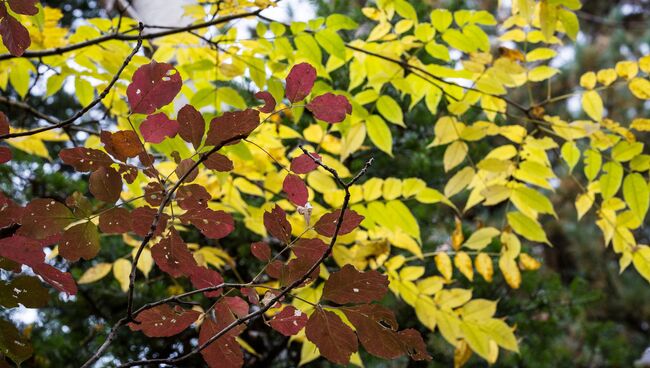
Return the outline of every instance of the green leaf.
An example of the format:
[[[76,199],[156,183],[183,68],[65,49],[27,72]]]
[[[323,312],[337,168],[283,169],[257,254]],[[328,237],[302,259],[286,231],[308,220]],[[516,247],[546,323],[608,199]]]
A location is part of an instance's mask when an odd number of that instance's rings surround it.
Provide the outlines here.
[[[403,120],[403,115],[402,110],[397,102],[391,97],[386,95],[381,95],[377,101],[376,106],[379,112],[387,120],[392,123],[400,126],[405,127]]]
[[[569,172],[572,172],[574,168],[580,159],[581,153],[574,141],[568,141],[563,144],[561,149],[561,153],[562,157],[569,167]]]
[[[641,174],[637,173],[633,173],[626,176],[623,185],[623,194],[627,204],[630,209],[641,222],[644,220],[650,204],[650,191],[646,182]]]
[[[368,135],[373,143],[380,149],[391,156],[392,156],[392,135],[390,130],[388,126],[380,116],[376,115],[370,115],[366,120],[366,130]]]
[[[343,41],[337,33],[329,29],[323,29],[316,33],[315,37],[318,42],[328,53],[337,57],[343,60],[345,59],[345,45]]]
[[[543,229],[538,221],[527,216],[520,212],[514,211],[508,213],[507,216],[508,222],[514,231],[531,241],[540,242],[550,244]]]

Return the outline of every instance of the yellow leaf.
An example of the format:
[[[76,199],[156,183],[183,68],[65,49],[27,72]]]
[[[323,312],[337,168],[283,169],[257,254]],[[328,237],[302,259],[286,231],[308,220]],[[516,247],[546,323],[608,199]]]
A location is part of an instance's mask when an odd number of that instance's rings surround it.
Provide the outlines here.
[[[376,115],[370,115],[366,120],[365,124],[367,133],[373,143],[380,149],[392,157],[392,134],[388,126],[380,116]]]
[[[408,266],[401,269],[399,274],[401,280],[409,281],[413,281],[418,279],[419,278],[423,275],[424,275],[425,271],[424,267],[420,266]]]
[[[453,249],[456,250],[460,249],[461,246],[464,240],[464,237],[462,229],[462,223],[461,219],[457,216],[455,218],[455,228],[451,236],[451,243]]]
[[[585,165],[584,170],[585,175],[589,181],[594,180],[600,171],[602,162],[602,156],[598,151],[589,149],[585,153],[585,157],[584,161]]]
[[[606,86],[608,86],[615,81],[618,77],[618,76],[615,70],[611,68],[607,68],[609,69],[605,69],[598,71],[597,76],[598,82]]]
[[[445,283],[444,279],[438,276],[432,276],[424,279],[419,280],[417,283],[418,290],[423,294],[428,295],[433,295],[442,289]]]
[[[632,121],[630,128],[634,129],[638,131],[650,131],[650,119],[641,118],[637,118]]]
[[[588,89],[590,90],[594,88],[596,84],[596,75],[594,72],[590,71],[590,72],[585,73],[581,76],[580,80],[580,84],[583,88]]]
[[[86,284],[95,282],[101,279],[107,275],[111,271],[112,265],[111,263],[98,263],[85,271],[83,275],[79,279],[77,282],[79,284]]]
[[[387,95],[383,95],[377,100],[376,105],[377,109],[382,116],[387,120],[392,123],[400,126],[405,127],[403,120],[403,115],[402,110],[398,104],[394,99]]]
[[[632,159],[643,152],[644,143],[639,142],[635,142],[621,141],[615,145],[612,149],[611,153],[612,157],[615,161],[622,162],[628,161]]]
[[[460,368],[470,359],[472,355],[472,351],[469,347],[465,340],[459,340],[456,344],[454,352],[454,368]]]
[[[531,271],[539,269],[541,267],[541,263],[532,257],[525,253],[521,253],[519,256],[519,263],[520,267],[524,270]]]
[[[641,174],[637,173],[627,174],[623,183],[623,193],[626,203],[630,209],[630,210],[642,223],[644,220],[650,204],[650,191],[647,183]]]
[[[452,14],[446,9],[439,8],[432,11],[430,16],[432,24],[438,32],[443,32],[451,25],[452,19]]]
[[[451,280],[453,270],[451,260],[448,254],[443,252],[439,252],[434,258],[436,266],[439,271],[446,280]]]
[[[563,144],[561,149],[561,153],[562,157],[569,167],[569,172],[571,172],[578,162],[580,158],[581,153],[576,144],[572,141],[568,141]]]
[[[521,186],[514,189],[510,198],[513,204],[523,213],[532,218],[537,218],[537,213],[543,213],[552,215],[557,217],[551,202],[546,196],[531,188],[523,186]]]
[[[493,265],[492,260],[488,254],[484,253],[479,253],[475,259],[475,267],[477,272],[488,282],[492,282],[493,272]]]
[[[487,360],[489,359],[490,351],[489,344],[490,338],[478,325],[474,323],[469,323],[464,321],[460,325],[464,339],[468,344],[472,350],[480,356]]]
[[[513,329],[500,319],[493,318],[481,323],[481,326],[486,333],[501,347],[508,350],[515,352],[519,352],[517,340],[513,332]]]
[[[464,320],[480,322],[492,318],[496,312],[496,302],[484,299],[474,299],[465,304],[459,311],[462,316]]]
[[[366,137],[366,124],[359,123],[351,126],[341,141],[341,160],[344,161],[353,153],[359,149],[363,143]],[[390,145],[392,148],[392,141]]]
[[[638,63],[641,70],[646,73],[649,74],[650,74],[650,55],[647,55],[639,59]]]
[[[496,236],[500,234],[500,230],[493,227],[485,227],[480,229],[473,233],[463,245],[464,247],[475,250],[480,250],[484,248],[491,243],[492,239]]]
[[[454,141],[459,139],[459,131],[462,131],[459,126],[460,124],[457,123],[455,118],[447,116],[445,116],[438,119],[434,128],[434,132],[435,136],[433,141],[428,147],[443,145]]]
[[[507,216],[508,222],[514,231],[531,241],[540,242],[550,244],[543,229],[538,221],[525,215],[520,212],[514,211],[508,213]]]
[[[466,143],[461,141],[454,141],[446,148],[443,160],[444,168],[445,171],[449,171],[455,167],[459,164],[464,161],[468,151],[468,147]]]
[[[516,263],[514,259],[510,257],[505,256],[501,256],[499,260],[499,268],[503,274],[504,278],[509,286],[514,289],[518,289],[521,283],[521,275]]]
[[[395,178],[388,178],[384,180],[383,189],[383,197],[388,200],[397,199],[402,193],[402,180]]]
[[[586,91],[582,96],[582,105],[585,112],[589,117],[596,121],[602,121],[604,107],[603,106],[603,102],[598,92],[591,90],[593,91]]]
[[[558,52],[549,48],[541,47],[533,50],[527,53],[525,58],[527,62],[532,62],[550,59],[556,56]]]
[[[576,208],[578,216],[579,221],[589,210],[593,204],[594,198],[593,193],[583,193],[578,196],[575,203]]]
[[[474,177],[475,173],[474,168],[467,166],[459,171],[449,180],[444,189],[444,193],[447,198],[451,197],[456,194],[463,190],[467,187]]]
[[[559,70],[555,68],[544,65],[533,68],[533,69],[528,72],[528,80],[534,82],[538,82],[546,80],[550,78],[559,73]]]
[[[602,198],[606,200],[613,197],[618,191],[621,185],[623,177],[623,169],[620,163],[611,161],[602,166],[604,172],[599,179],[601,191]]]
[[[632,259],[635,268],[644,278],[650,282],[650,248],[646,245],[639,245],[633,254]]]
[[[147,277],[149,273],[153,267],[154,262],[152,257],[151,252],[148,248],[144,248],[142,251],[138,260],[137,268]],[[134,248],[132,251],[132,257],[135,258],[138,248]]]
[[[420,322],[425,326],[432,331],[435,330],[437,322],[436,321],[436,307],[431,298],[424,296],[420,295],[415,303],[415,309],[416,315]]]
[[[113,274],[115,278],[119,283],[122,290],[124,292],[128,291],[129,287],[129,278],[132,266],[130,261],[122,258],[117,260],[113,263]]]
[[[459,271],[469,280],[472,281],[473,279],[473,272],[472,263],[471,259],[467,253],[462,250],[455,255],[454,260],[454,264]]]
[[[636,62],[632,61],[620,61],[615,66],[616,73],[621,77],[629,80],[633,78],[637,75],[638,71],[638,66]]]
[[[640,99],[646,100],[650,99],[650,81],[646,79],[636,77],[638,78],[634,78],[630,81],[628,86],[633,95]]]

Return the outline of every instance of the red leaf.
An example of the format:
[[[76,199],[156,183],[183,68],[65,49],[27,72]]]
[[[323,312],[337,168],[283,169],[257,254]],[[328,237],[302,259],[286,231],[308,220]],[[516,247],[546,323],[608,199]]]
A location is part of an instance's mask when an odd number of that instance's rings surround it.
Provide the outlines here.
[[[152,181],[147,184],[144,189],[144,198],[147,203],[152,206],[159,206],[162,202],[164,195],[164,189],[160,182],[156,181]]]
[[[249,135],[259,124],[259,110],[247,109],[242,111],[227,112],[220,116],[213,119],[210,123],[205,144],[209,146],[215,146],[223,144],[228,140],[228,145],[237,143],[240,140],[232,140],[238,137],[244,137]]]
[[[307,63],[301,63],[293,66],[286,79],[286,90],[285,94],[288,100],[293,103],[303,100],[311,91],[314,85],[316,78],[316,71],[314,67]]]
[[[394,359],[403,355],[406,353],[405,349],[396,330],[397,326],[393,312],[387,308],[376,304],[365,304],[354,307],[344,308],[342,310],[351,323],[354,325],[358,337],[361,343],[370,354],[386,359]]]
[[[35,15],[38,13],[38,9],[36,6],[37,0],[8,0],[8,4],[12,11],[19,14],[30,15]]]
[[[318,262],[318,259],[300,258],[291,259],[286,265],[281,265],[279,279],[282,286],[290,285],[299,280]],[[302,284],[310,283],[318,278],[320,270],[317,266]],[[267,270],[270,274],[271,270]]]
[[[100,247],[99,235],[97,227],[91,222],[85,222],[74,226],[65,230],[59,244],[59,253],[66,259],[72,262],[79,260],[81,258],[88,260],[92,259],[99,253]]]
[[[175,171],[176,174],[179,179],[185,175],[189,172],[183,181],[188,182],[195,180],[198,175],[198,166],[194,168],[195,161],[190,158],[188,158],[181,161],[176,168]]]
[[[265,103],[265,105],[257,109],[261,112],[265,113],[269,113],[273,112],[276,106],[276,102],[272,94],[267,91],[260,91],[254,94],[254,96],[258,99],[262,99]]]
[[[219,153],[215,152],[210,155],[203,163],[206,168],[214,170],[221,172],[226,172],[230,171],[234,168],[233,163],[228,157]]]
[[[261,261],[266,262],[268,262],[271,258],[271,250],[268,244],[264,242],[256,242],[251,244],[251,252],[255,257]]]
[[[190,278],[192,285],[197,289],[201,289],[209,287],[217,286],[223,284],[224,280],[220,273],[216,271],[203,267],[197,267],[191,272]],[[220,288],[216,290],[207,292],[204,292],[204,295],[208,297],[217,297],[221,295],[222,291]]]
[[[315,97],[312,101],[307,104],[306,108],[311,111],[316,118],[329,123],[339,123],[346,119],[346,114],[352,114],[352,107],[348,100],[345,96],[337,95],[330,93],[326,93],[326,94]]]
[[[99,228],[103,233],[110,234],[120,234],[128,232],[131,230],[131,222],[130,220],[131,216],[130,212],[126,209],[121,207],[114,207],[101,214],[99,217]]]
[[[122,189],[122,179],[120,174],[115,169],[108,167],[101,167],[97,170],[92,172],[89,179],[89,189],[95,198],[104,202],[111,203],[115,203],[120,197]]]
[[[300,238],[292,248],[292,249],[297,258],[304,258],[315,261],[320,259],[327,250],[329,246],[320,239],[316,238],[311,239],[309,238]]]
[[[426,345],[418,331],[414,329],[407,329],[402,331],[398,332],[399,337],[404,345],[407,352],[411,359],[419,361],[423,360],[430,361],[433,359],[428,353],[426,349]]]
[[[77,292],[77,286],[71,274],[67,272],[63,272],[47,264],[43,263],[32,267],[33,271],[43,278],[45,282],[51,285],[58,290],[66,293],[70,295],[75,295]]]
[[[0,164],[3,164],[10,161],[12,158],[12,154],[11,150],[7,147],[0,147]]]
[[[388,291],[388,278],[377,271],[373,270],[362,272],[356,270],[354,266],[347,264],[340,270],[331,274],[324,286],[322,298],[339,304],[354,303],[366,303],[381,300]]]
[[[271,212],[265,212],[263,217],[264,225],[269,234],[282,242],[286,244],[291,240],[291,233],[292,229],[291,225],[286,218],[286,212],[276,204]]]
[[[140,207],[133,210],[131,214],[131,229],[138,235],[144,237],[149,231],[156,215],[157,211],[149,207]],[[169,216],[163,213],[161,216],[153,236],[160,236],[166,227]]]
[[[241,318],[247,315],[249,311],[249,305],[241,298],[236,296],[234,297],[226,297],[222,300],[227,306],[230,311],[237,317]]]
[[[217,339],[200,352],[210,368],[238,368],[242,367],[244,363],[242,351],[239,344],[235,339],[237,329],[234,329]],[[222,303],[218,303],[216,309],[219,322],[213,321],[211,317],[206,317],[200,328],[199,339],[199,345],[203,344],[212,337],[218,333],[229,323],[234,321],[234,317],[226,318],[224,313],[217,313],[225,308]],[[220,316],[225,318],[219,318]]]
[[[9,134],[10,130],[10,126],[8,117],[4,114],[6,113],[0,111],[0,135],[2,135]]]
[[[288,174],[285,178],[283,184],[283,190],[287,195],[288,199],[293,203],[298,206],[303,206],[307,203],[308,197],[308,191],[306,186],[302,179],[296,175]]]
[[[315,225],[315,230],[320,234],[327,237],[333,237],[335,233],[338,220],[340,216],[341,210],[339,210],[323,215]],[[346,208],[339,231],[339,235],[347,234],[351,232],[363,221],[364,217],[352,210]]]
[[[190,276],[198,266],[192,254],[176,230],[172,229],[169,236],[162,239],[155,245],[151,248],[152,257],[159,268],[173,277]]]
[[[137,157],[143,150],[142,145],[137,135],[134,131],[129,130],[127,131],[118,131],[114,133],[103,131],[100,134],[100,138],[107,152],[120,161],[125,162],[127,158]]]
[[[196,227],[207,237],[213,239],[218,239],[228,236],[234,229],[234,221],[231,215],[223,211],[215,211],[208,208],[198,208],[189,210],[184,214],[179,217],[183,223],[190,223]]]
[[[13,201],[5,196],[4,193],[0,192],[0,229],[5,228],[12,225],[20,223],[23,216],[23,208],[19,206]]]
[[[292,306],[287,306],[269,322],[270,326],[277,331],[286,336],[296,335],[306,325],[308,318],[302,311]]]
[[[191,105],[188,104],[179,110],[177,118],[179,125],[179,133],[182,139],[189,143],[191,143],[195,149],[199,148],[205,132],[205,121],[199,111]]]
[[[21,221],[22,225],[18,231],[18,235],[25,235],[37,239],[43,239],[60,233],[68,225],[74,221],[74,217],[71,211],[62,203],[49,199],[40,198],[34,200],[29,203],[23,212],[23,217]]]
[[[150,115],[142,122],[139,128],[145,142],[154,143],[161,143],[164,139],[168,137],[172,138],[179,132],[179,121],[169,119],[166,114],[162,112]]]
[[[6,258],[17,263],[33,267],[44,262],[45,254],[42,249],[42,246],[35,240],[23,236],[15,235],[14,236],[0,239],[0,257]]]
[[[200,317],[200,312],[193,310],[186,310],[179,306],[174,306],[173,308],[166,304],[163,304],[143,311],[135,317],[135,321],[140,323],[131,322],[128,325],[132,331],[142,331],[146,336],[153,337],[167,337],[177,335],[186,329]]]
[[[133,74],[133,82],[127,87],[127,97],[133,113],[137,113],[150,114],[157,109],[170,103],[180,91],[182,84],[182,80],[180,75],[176,69],[171,65],[166,63],[158,63],[153,60],[149,64],[143,65]]]
[[[208,203],[212,197],[203,186],[196,184],[188,184],[180,187],[176,194],[176,199],[178,204],[181,209],[186,210],[197,209],[202,208],[206,208]]]
[[[305,330],[306,337],[319,348],[320,354],[335,364],[348,365],[351,354],[358,351],[358,345],[357,338],[352,329],[345,324],[335,313],[317,307],[310,317],[306,325]]]
[[[31,45],[31,41],[28,30],[15,18],[7,13],[4,3],[0,3],[0,17],[3,17],[0,21],[0,34],[2,37],[3,43],[12,55],[19,57],[23,54],[26,49]]]
[[[297,174],[306,174],[316,169],[318,165],[310,156],[306,154],[302,154],[292,160],[290,170]],[[309,154],[318,160],[322,160],[321,156],[313,152]]]
[[[113,159],[104,152],[99,150],[81,147],[61,150],[59,156],[63,162],[73,167],[77,171],[85,172],[97,170],[102,167],[109,167],[114,163]]]
[[[258,305],[259,305],[259,296],[257,292],[256,292],[254,288],[247,288],[245,287],[240,289],[241,294],[245,296],[246,296],[248,300],[251,304]]]

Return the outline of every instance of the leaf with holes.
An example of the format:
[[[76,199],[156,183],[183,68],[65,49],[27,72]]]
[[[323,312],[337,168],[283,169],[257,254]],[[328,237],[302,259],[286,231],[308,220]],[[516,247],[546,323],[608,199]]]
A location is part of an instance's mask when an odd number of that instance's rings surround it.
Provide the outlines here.
[[[336,226],[341,213],[340,209],[327,214],[323,215],[315,225],[315,230],[320,234],[327,237],[333,237],[336,231]],[[364,217],[352,210],[346,209],[345,213],[342,220],[339,231],[339,235],[344,235],[351,232],[363,221]]]
[[[352,303],[367,303],[381,300],[388,291],[388,278],[377,271],[373,270],[362,272],[358,271],[354,266],[347,264],[340,270],[331,274],[324,286],[322,298],[328,300],[341,304]]]
[[[204,267],[196,267],[192,272],[190,276],[191,282],[195,289],[201,289],[209,287],[214,287],[223,284],[224,280],[220,273],[211,269]],[[217,297],[221,295],[222,292],[221,288],[213,291],[204,292],[204,295],[208,297]]]
[[[303,154],[295,158],[291,161],[291,165],[290,167],[291,171],[297,174],[306,174],[316,169],[318,165],[314,160],[314,159],[322,160],[321,156],[315,152],[311,152],[310,155],[306,154]]]
[[[142,122],[139,128],[145,142],[154,143],[161,143],[166,138],[173,138],[179,131],[179,121],[169,119],[166,114],[162,112],[150,115]]]
[[[380,305],[374,304],[365,304],[353,307],[347,307],[342,309],[343,312],[355,328],[359,340],[364,347],[370,354],[386,359],[395,359],[405,354],[406,352],[397,332],[397,323],[393,312],[389,309]]]
[[[146,236],[150,229],[157,213],[155,209],[148,207],[140,207],[135,209],[131,213],[131,228],[138,236]],[[161,215],[153,235],[158,236],[162,234],[166,227],[169,219],[169,215],[163,213]]]
[[[135,317],[135,321],[128,324],[132,331],[142,331],[146,336],[153,337],[167,337],[177,335],[186,329],[199,318],[200,312],[193,310],[188,310],[178,306],[171,307],[167,304],[163,304],[143,311]]]
[[[418,361],[430,361],[433,359],[429,354],[426,349],[426,344],[423,339],[421,335],[417,330],[413,329],[407,329],[397,332],[400,338],[405,347],[407,353],[411,359]]]
[[[196,184],[182,185],[177,191],[176,196],[176,200],[180,208],[184,210],[189,210],[193,209],[206,208],[208,203],[212,197],[203,186]]]
[[[351,354],[358,351],[358,344],[356,334],[334,313],[317,307],[310,317],[305,328],[305,332],[307,339],[313,343],[319,348],[321,355],[336,364],[347,365],[349,362]]]
[[[284,243],[289,243],[291,236],[292,227],[288,220],[287,220],[285,211],[276,204],[271,212],[265,212],[263,218],[265,227],[269,234]]]
[[[207,237],[213,239],[220,239],[225,237],[231,233],[234,229],[234,221],[231,215],[223,211],[215,211],[208,208],[196,208],[188,211],[179,217],[183,223],[190,223],[196,227]]]
[[[99,228],[103,233],[110,234],[120,234],[128,232],[131,230],[131,223],[130,219],[131,215],[128,209],[120,207],[114,207],[102,213],[99,217]]]
[[[183,140],[192,144],[196,150],[200,147],[205,131],[205,121],[199,111],[191,105],[188,104],[179,110],[177,118],[179,125],[179,134]]]
[[[264,106],[263,106],[257,109],[263,113],[269,113],[273,112],[276,106],[276,102],[275,99],[272,94],[267,91],[260,91],[254,94],[255,98],[263,100],[265,102]]]
[[[269,323],[271,327],[280,333],[286,336],[292,336],[298,334],[306,324],[308,320],[307,315],[300,310],[292,306],[286,306],[281,312],[274,316],[272,320]]]
[[[172,229],[169,235],[163,238],[155,245],[151,248],[152,257],[159,268],[173,277],[187,276],[191,276],[194,271],[198,266],[192,254],[185,243],[176,230]]]
[[[120,197],[122,189],[122,179],[120,174],[112,168],[108,167],[101,167],[97,170],[92,172],[89,179],[89,189],[95,198],[104,202],[111,203],[115,203]]]
[[[316,97],[306,105],[306,108],[313,113],[314,117],[329,123],[339,123],[345,120],[346,116],[347,115],[352,113],[352,107],[346,96],[336,95],[329,93],[324,94]]]
[[[24,210],[18,234],[28,236],[37,239],[43,239],[60,233],[68,225],[74,221],[74,217],[71,211],[62,203],[50,199],[40,198],[31,201]]]
[[[59,152],[59,156],[63,162],[73,167],[77,171],[84,172],[93,171],[103,167],[110,167],[114,162],[112,158],[102,151],[94,149],[82,147],[77,147],[70,149],[65,149]]]
[[[127,95],[131,110],[134,113],[150,114],[156,110],[170,103],[180,91],[182,84],[182,80],[179,73],[171,64],[163,63],[158,63],[153,60],[149,63],[138,68],[134,74],[132,82],[127,89]]]
[[[286,79],[286,90],[285,94],[288,100],[293,103],[300,101],[309,95],[314,85],[317,74],[314,67],[307,63],[299,63],[301,64],[294,65],[290,71]]]
[[[114,133],[103,131],[100,134],[100,138],[107,152],[117,159],[123,162],[128,158],[136,157],[143,152],[143,148],[138,136],[134,131],[127,130],[125,131],[118,131]]]
[[[0,306],[3,306],[7,308],[13,308],[22,305],[27,308],[39,308],[47,305],[49,298],[49,293],[47,289],[42,286],[41,282],[38,278],[29,276],[18,276],[6,283],[0,280]]]
[[[258,110],[251,109],[247,109],[243,111],[226,112],[222,115],[211,120],[206,140],[206,145],[211,146],[216,146],[221,144],[228,145],[237,143],[239,139],[244,138],[250,134],[260,123]]]
[[[8,357],[19,366],[23,362],[31,357],[33,353],[33,349],[30,340],[11,323],[5,320],[0,318],[0,351],[4,355]],[[0,362],[1,363],[5,362],[3,358]],[[9,363],[4,366],[10,367]]]
[[[242,326],[237,326],[221,336],[201,351],[202,356],[211,368],[239,368],[244,364],[243,353],[238,342],[236,341],[235,337],[243,331]],[[199,333],[199,346],[205,343],[231,323],[235,321],[235,316],[227,302],[222,300],[216,304],[214,309],[217,318],[215,322],[209,315],[203,322]]]
[[[307,203],[308,197],[308,191],[306,186],[304,182],[301,178],[296,175],[288,174],[285,178],[283,182],[283,190],[287,195],[288,199],[293,203],[298,206],[303,206]]]
[[[89,221],[87,222],[75,225],[65,230],[59,244],[59,252],[61,256],[73,263],[81,258],[89,260],[95,257],[99,252],[100,248],[99,233],[96,225]]]

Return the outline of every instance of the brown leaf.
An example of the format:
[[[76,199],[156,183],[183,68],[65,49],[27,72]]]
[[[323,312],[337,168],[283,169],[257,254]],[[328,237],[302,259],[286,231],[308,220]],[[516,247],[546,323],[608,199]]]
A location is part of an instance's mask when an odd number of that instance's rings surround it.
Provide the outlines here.
[[[215,170],[221,172],[226,172],[230,171],[234,168],[233,163],[229,158],[224,155],[215,152],[210,155],[203,163],[207,169]]]
[[[100,138],[107,152],[120,161],[125,162],[127,158],[137,157],[143,150],[142,144],[141,144],[137,135],[134,131],[126,130],[128,131],[118,131],[114,133],[103,131],[100,134]]]
[[[292,229],[291,225],[286,218],[286,212],[276,204],[270,213],[265,211],[263,218],[264,225],[269,234],[287,245],[291,239],[291,233]]]
[[[327,214],[323,215],[315,225],[315,230],[320,234],[327,237],[333,237],[335,233],[337,223],[341,213],[340,209]],[[339,231],[339,235],[344,235],[351,232],[363,221],[364,217],[352,210],[346,208]]]
[[[306,337],[319,348],[320,354],[335,364],[348,365],[351,354],[358,351],[358,345],[357,338],[352,329],[345,324],[335,313],[317,307],[310,317],[306,325],[305,330]]]
[[[141,331],[146,335],[150,337],[167,337],[177,335],[186,329],[200,317],[200,312],[193,310],[186,310],[179,306],[170,307],[167,303],[145,310],[138,314],[135,318],[136,323],[132,322],[128,324],[132,331]]]
[[[232,140],[238,137],[248,136],[259,124],[259,110],[247,109],[243,111],[226,112],[221,116],[214,118],[210,123],[206,141],[206,145],[211,146],[216,146],[224,143],[228,141],[228,145],[237,143],[239,140]]]
[[[183,223],[190,223],[196,227],[207,237],[213,239],[220,239],[225,237],[231,233],[234,229],[234,221],[231,215],[223,211],[217,211],[207,208],[195,208],[189,210],[184,214],[179,217]]]
[[[174,277],[187,276],[191,276],[194,271],[198,266],[192,254],[185,243],[176,230],[172,229],[167,237],[160,240],[157,244],[152,247],[151,251],[153,259],[160,269]]]
[[[179,110],[177,118],[178,122],[180,125],[179,133],[182,139],[189,143],[191,143],[196,150],[200,147],[205,131],[205,121],[199,111],[191,105],[188,104]]]
[[[100,168],[92,172],[89,179],[89,189],[95,198],[104,202],[111,203],[115,203],[120,197],[122,189],[122,179],[120,174],[112,168],[108,167],[100,167]]]
[[[131,230],[131,222],[130,220],[131,216],[130,212],[126,209],[121,207],[114,207],[102,213],[99,217],[99,228],[103,233],[110,234],[120,234],[128,232]]]
[[[24,210],[22,219],[20,223],[22,225],[18,231],[18,235],[25,235],[37,239],[44,239],[62,232],[64,228],[75,220],[71,211],[62,203],[50,199],[40,198],[31,201]]]
[[[308,318],[306,314],[292,306],[286,306],[281,312],[275,315],[269,323],[272,328],[286,336],[296,335],[306,325]]]
[[[377,271],[373,270],[362,272],[356,270],[354,266],[347,264],[340,270],[331,274],[324,286],[322,298],[328,300],[341,304],[352,303],[366,303],[381,300],[388,291],[388,278]]]
[[[75,225],[65,230],[59,244],[59,252],[61,256],[73,263],[81,258],[88,260],[93,258],[99,253],[100,247],[100,243],[98,229],[91,221]]]

